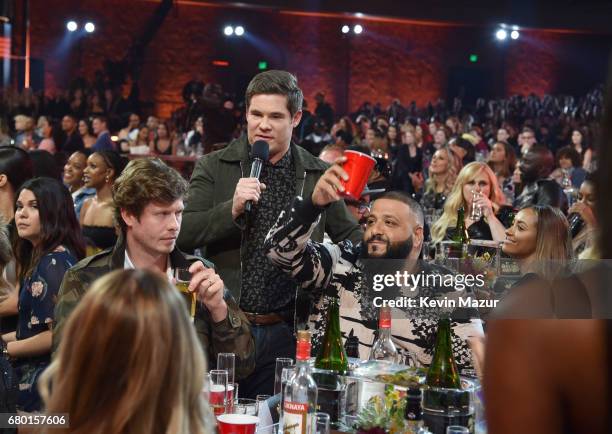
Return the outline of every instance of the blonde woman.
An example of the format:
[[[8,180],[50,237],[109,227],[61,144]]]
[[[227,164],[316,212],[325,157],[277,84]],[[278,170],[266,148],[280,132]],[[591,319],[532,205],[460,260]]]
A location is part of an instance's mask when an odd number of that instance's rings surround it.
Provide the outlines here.
[[[432,227],[432,240],[436,243],[452,236],[456,226],[458,209],[462,207],[465,211],[465,224],[470,238],[477,239],[491,240],[502,242],[505,238],[505,225],[510,225],[512,208],[502,205],[506,202],[494,173],[485,162],[471,162],[462,169],[450,194],[444,205],[444,213]],[[479,207],[481,218],[475,220],[471,219],[473,207]]]
[[[422,199],[422,207],[430,209],[442,209],[444,205],[446,198],[452,189],[458,173],[461,168],[461,163],[454,153],[447,147],[442,147],[434,153],[428,170],[429,174],[429,178],[425,184],[424,193]],[[411,179],[415,189],[419,189],[423,182],[421,173],[410,174]]]
[[[64,432],[90,434],[120,433],[143,434],[158,433],[171,434],[195,434],[214,433],[215,426],[202,395],[206,367],[204,354],[180,294],[164,277],[147,271],[130,269],[114,271],[97,280],[71,315],[64,330],[57,357],[41,378],[39,388],[49,414],[70,413],[70,428]]]

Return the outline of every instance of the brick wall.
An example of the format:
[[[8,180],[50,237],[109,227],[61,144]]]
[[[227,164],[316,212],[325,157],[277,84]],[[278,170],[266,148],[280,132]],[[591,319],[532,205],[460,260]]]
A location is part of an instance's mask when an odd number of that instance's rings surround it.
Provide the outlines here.
[[[342,110],[347,106],[352,110],[366,100],[390,103],[393,98],[399,98],[405,103],[414,100],[420,105],[446,96],[452,67],[470,67],[468,57],[473,51],[481,57],[478,67],[493,78],[491,92],[498,95],[502,93],[546,93],[568,88],[568,80],[583,80],[585,87],[605,76],[605,48],[611,46],[609,38],[595,49],[594,41],[603,39],[598,36],[566,34],[537,31],[524,32],[522,39],[507,46],[503,55],[491,39],[492,29],[367,20],[361,22],[367,30],[358,37],[342,38],[339,28],[343,24],[356,22],[336,17],[214,7],[179,2],[178,9],[172,10],[147,50],[140,84],[141,99],[152,102],[155,113],[165,117],[182,104],[181,89],[188,80],[197,77],[205,81],[219,81],[228,89],[242,89],[250,77],[257,72],[257,60],[268,60],[270,67],[285,68],[297,74],[306,97],[312,105],[316,91],[324,91],[332,104]],[[100,69],[104,58],[121,59],[158,4],[144,0],[46,0],[31,2],[31,38],[32,56],[45,60],[45,88],[52,91],[66,86],[70,78],[80,73],[92,78],[95,69]],[[83,37],[67,36],[64,23],[70,16],[80,20],[91,18],[98,26],[95,34]],[[593,61],[587,59],[585,68],[572,68],[570,73],[579,77],[568,77],[566,45],[571,45],[573,52],[583,52],[590,47]],[[226,40],[220,33],[225,22],[243,23],[251,37],[241,40]],[[216,58],[228,59],[232,65],[228,68],[213,67],[210,62]]]

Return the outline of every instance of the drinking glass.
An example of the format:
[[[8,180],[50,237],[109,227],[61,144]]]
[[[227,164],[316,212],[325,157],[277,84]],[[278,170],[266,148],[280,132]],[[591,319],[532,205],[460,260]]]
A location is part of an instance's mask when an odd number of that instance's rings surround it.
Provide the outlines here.
[[[252,399],[240,398],[235,401],[233,410],[232,412],[236,414],[243,414],[257,416],[258,414],[258,404],[256,400]]]
[[[237,400],[239,396],[238,383],[229,383],[228,381],[226,410],[230,413],[233,412],[234,404],[236,400]]]
[[[330,416],[326,413],[318,412],[315,415],[316,423],[316,427],[315,434],[329,434],[330,430]]]
[[[260,394],[256,396],[257,408],[258,415],[262,408],[269,405],[266,401],[272,396],[263,394]]]
[[[227,395],[228,383],[227,379],[228,375],[226,370],[211,370],[209,374],[209,379],[210,383],[209,388],[209,403],[214,412],[215,416],[225,413],[226,409],[228,394]]]
[[[281,376],[284,368],[289,366],[293,366],[293,359],[289,358],[276,358],[275,378],[274,389],[274,393],[275,395],[281,392]]]
[[[219,353],[217,359],[217,369],[222,370],[226,370],[228,373],[228,384],[234,384],[235,366],[235,353]]]
[[[278,393],[283,392],[285,386],[291,379],[296,372],[296,367],[294,366],[291,366],[283,368],[281,375],[281,387]]]
[[[188,288],[189,284],[191,280],[191,274],[187,268],[176,268],[174,271],[175,285],[183,297],[185,301],[189,314],[193,322],[195,315],[197,299],[197,295],[195,291],[191,292]]]
[[[472,203],[470,217],[472,221],[479,221],[482,216],[482,209],[480,205],[474,205],[474,201],[478,198],[481,193],[474,189],[473,191],[472,189]]]

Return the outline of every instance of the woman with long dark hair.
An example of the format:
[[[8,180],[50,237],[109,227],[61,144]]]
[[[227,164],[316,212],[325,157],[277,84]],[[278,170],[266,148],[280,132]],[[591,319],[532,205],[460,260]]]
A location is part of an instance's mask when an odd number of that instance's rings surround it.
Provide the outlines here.
[[[588,144],[585,139],[583,130],[577,129],[573,129],[571,136],[571,142],[570,146],[577,151],[580,156],[580,166],[586,170],[589,171],[591,167],[591,163],[593,156],[593,152],[591,148]]]
[[[96,138],[93,132],[93,130],[90,119],[81,119],[78,124],[78,131],[83,141],[85,149],[91,149],[96,142]]]
[[[85,255],[84,245],[73,208],[72,197],[60,181],[50,178],[35,178],[24,183],[17,194],[15,218],[18,236],[14,249],[20,286],[18,301],[18,322],[16,332],[3,335],[2,340],[4,355],[13,359],[19,387],[17,407],[20,411],[29,412],[40,410],[41,404],[36,385],[39,375],[49,365],[52,340],[51,328],[54,318],[55,301],[65,272]]]
[[[511,178],[516,166],[516,154],[513,147],[508,142],[496,141],[493,145],[489,154],[487,163],[496,175],[498,182],[504,193],[508,191],[513,191],[512,182]],[[514,198],[510,198],[511,201]]]
[[[88,157],[84,175],[85,187],[95,189],[97,194],[84,202],[81,209],[80,220],[83,234],[86,239],[88,247],[88,256],[102,250],[114,246],[117,238],[113,217],[114,213],[111,188],[115,180],[121,173],[126,164],[125,160],[114,151],[104,150],[95,152]]]

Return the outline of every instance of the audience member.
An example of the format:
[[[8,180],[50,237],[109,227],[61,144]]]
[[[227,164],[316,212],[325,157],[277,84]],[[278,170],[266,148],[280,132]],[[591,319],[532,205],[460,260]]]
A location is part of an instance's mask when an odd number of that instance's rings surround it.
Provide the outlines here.
[[[505,239],[505,228],[512,223],[513,209],[505,205],[505,200],[494,173],[486,163],[480,162],[471,162],[461,170],[453,187],[444,205],[444,212],[431,228],[431,240],[437,243],[445,239],[452,239],[456,234],[457,214],[460,207],[465,210],[465,226],[470,239],[502,241]],[[473,213],[475,207],[480,208],[479,216]],[[475,221],[472,216],[478,217]]]
[[[64,143],[60,146],[60,150],[67,154],[65,155],[70,155],[77,151],[82,151],[85,147],[83,139],[79,133],[77,119],[74,115],[68,114],[62,117],[61,127],[66,137]]]
[[[15,194],[21,187],[24,182],[33,177],[33,163],[29,154],[22,149],[17,147],[10,146],[0,148],[0,218],[6,222],[13,222],[9,224],[11,234],[15,229],[13,221],[14,215]]]
[[[528,206],[537,205],[548,205],[559,208],[563,210],[567,209],[567,201],[560,186],[554,180],[549,179],[554,167],[554,162],[552,152],[542,145],[536,145],[523,155],[518,165],[522,186],[522,192],[515,198],[514,207],[520,209]]]
[[[48,178],[35,178],[25,182],[17,193],[15,218],[18,236],[14,252],[19,272],[20,289],[18,306],[19,318],[16,332],[3,335],[2,340],[5,355],[13,359],[19,386],[17,409],[24,412],[41,411],[41,404],[36,385],[39,377],[50,361],[51,339],[51,330],[54,317],[54,308],[60,284],[66,270],[84,256],[84,245],[73,209],[71,196],[59,180]]]
[[[92,150],[96,151],[113,150],[115,149],[115,145],[111,139],[109,130],[107,124],[107,119],[103,116],[95,116],[92,122],[93,133],[97,137],[96,141],[92,147]]]
[[[215,271],[212,264],[197,257],[185,255],[177,249],[175,244],[181,225],[183,198],[188,187],[187,182],[173,169],[165,165],[160,159],[143,159],[132,160],[113,186],[113,214],[120,228],[120,236],[113,247],[93,257],[81,262],[71,269],[62,284],[56,314],[56,324],[54,328],[54,344],[61,339],[65,322],[95,279],[113,270],[134,268],[152,271],[171,279],[175,268],[187,268],[191,276],[189,291],[195,291],[200,302],[193,313],[194,322],[202,347],[207,351],[213,366],[218,352],[231,352],[237,354],[236,373],[238,378],[242,378],[252,371],[254,363],[254,349],[249,323]]]
[[[93,147],[96,142],[96,137],[93,133],[93,128],[90,123],[88,119],[80,119],[78,126],[78,132],[83,142],[85,149],[89,149],[93,148]]]
[[[81,150],[71,154],[64,167],[63,176],[63,182],[68,188],[72,196],[75,210],[78,220],[80,217],[80,212],[84,202],[96,194],[96,189],[85,187],[84,175],[84,171],[87,164],[87,160],[88,156],[85,151]]]
[[[557,167],[551,174],[551,178],[558,182],[563,189],[570,187],[579,188],[588,173],[582,168],[582,165],[580,155],[575,149],[569,146],[567,146],[558,150],[556,155]]]
[[[429,177],[425,184],[421,202],[423,207],[429,209],[442,209],[447,196],[451,191],[455,183],[458,173],[461,168],[461,163],[452,151],[448,147],[444,147],[434,152],[429,170]],[[411,175],[411,179],[417,190],[421,188],[423,184],[423,177],[419,174]]]
[[[123,158],[113,151],[96,151],[88,157],[86,167],[83,174],[85,188],[95,189],[96,195],[84,201],[80,214],[80,222],[82,231],[88,247],[88,256],[101,250],[107,249],[113,246],[117,239],[115,223],[113,217],[113,204],[111,188],[115,180],[121,173],[126,164]]]
[[[92,285],[66,323],[61,344],[53,362],[41,377],[39,388],[48,414],[70,414],[70,432],[97,434],[116,433],[149,433],[204,434],[213,432],[215,423],[202,393],[206,378],[205,356],[184,306],[184,300],[168,281],[157,273],[141,270],[117,270],[102,277]]]

